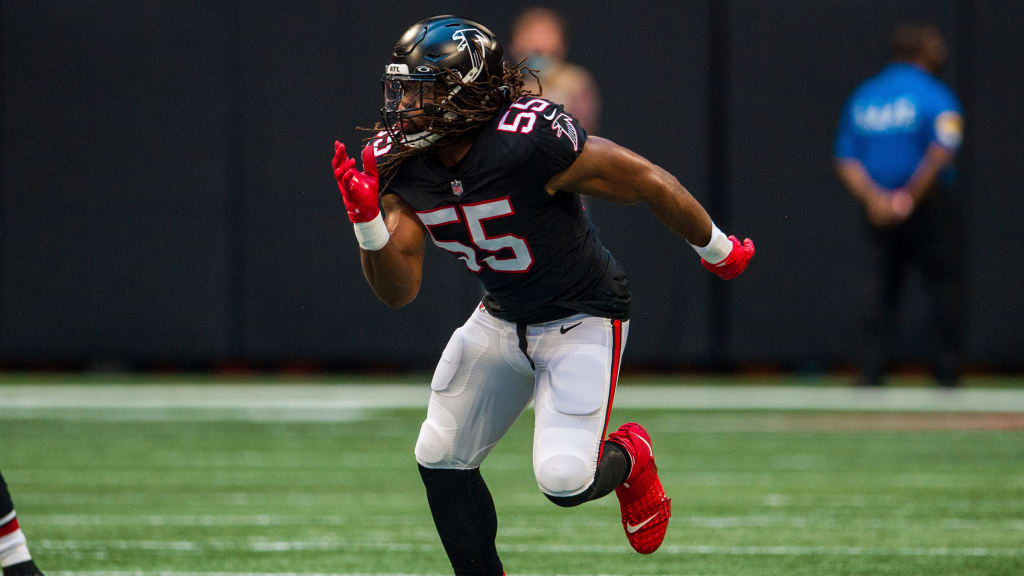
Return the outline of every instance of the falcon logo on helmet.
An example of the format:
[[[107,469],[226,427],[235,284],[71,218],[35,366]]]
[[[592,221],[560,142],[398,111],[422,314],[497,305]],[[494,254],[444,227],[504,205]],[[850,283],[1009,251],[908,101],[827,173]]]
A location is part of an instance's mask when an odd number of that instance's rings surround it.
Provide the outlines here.
[[[460,41],[457,47],[458,52],[468,51],[471,59],[472,67],[467,76],[461,78],[465,81],[474,81],[482,69],[486,55],[486,52],[489,41],[487,36],[475,28],[468,28],[456,31],[453,35],[451,39]],[[479,49],[474,48],[471,42],[476,45]]]

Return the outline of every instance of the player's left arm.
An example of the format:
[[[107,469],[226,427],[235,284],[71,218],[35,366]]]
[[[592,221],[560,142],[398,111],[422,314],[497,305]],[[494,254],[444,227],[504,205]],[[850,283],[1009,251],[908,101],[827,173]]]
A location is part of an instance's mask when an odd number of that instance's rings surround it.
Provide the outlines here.
[[[934,187],[940,173],[954,161],[955,151],[937,142],[931,142],[924,156],[915,169],[913,174],[906,184],[903,189],[912,199],[914,204],[919,204]]]
[[[905,193],[911,202],[911,206],[918,204],[933,190],[941,172],[952,164],[963,139],[963,118],[958,101],[951,95],[940,101],[939,111],[933,118],[930,133],[930,142],[925,154],[919,162],[909,180],[899,192]]]
[[[638,154],[603,138],[591,137],[585,143],[583,150],[569,168],[553,177],[546,186],[549,195],[561,190],[597,197],[619,204],[647,203],[658,217],[671,229],[683,236],[699,254],[706,268],[726,279],[736,277],[744,270],[754,253],[754,243],[748,238],[741,243],[734,236],[726,237],[714,224],[704,208],[675,177]]]

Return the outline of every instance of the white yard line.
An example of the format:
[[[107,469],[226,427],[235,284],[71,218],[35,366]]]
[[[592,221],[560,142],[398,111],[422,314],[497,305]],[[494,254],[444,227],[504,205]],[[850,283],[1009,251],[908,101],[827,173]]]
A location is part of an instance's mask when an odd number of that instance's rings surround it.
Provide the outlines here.
[[[34,514],[32,518],[32,525],[73,526],[142,526],[165,527],[196,526],[264,526],[268,527],[289,526],[347,526],[364,519],[360,516],[326,515],[322,516],[300,515],[151,515]],[[774,526],[817,527],[838,525],[877,528],[897,528],[921,525],[918,521],[873,518],[841,519],[835,518],[813,518],[805,516],[773,515],[762,515],[742,516],[673,516],[673,524],[719,529]],[[550,533],[554,530],[571,529],[591,525],[592,519],[580,517],[572,518],[567,517],[539,526],[529,519],[507,518],[502,521],[502,534],[506,536]],[[948,530],[976,530],[979,526],[996,527],[1012,531],[1024,531],[1024,520],[1010,519],[983,521],[976,518],[949,517],[933,520]],[[374,527],[420,526],[423,519],[405,514],[374,514]]]
[[[31,546],[46,550],[70,551],[135,550],[177,552],[199,552],[207,550],[252,552],[321,551],[366,552],[406,552],[417,553],[437,551],[441,545],[432,543],[406,543],[326,539],[280,541],[258,540],[240,541],[208,540],[201,541],[107,540],[34,540]],[[965,557],[1024,557],[1024,549],[1014,548],[967,547],[853,547],[831,546],[737,546],[697,545],[663,545],[659,550],[659,555],[686,556],[704,555],[719,556],[858,556]],[[498,549],[508,552],[539,554],[587,553],[596,554],[621,554],[629,549],[623,545],[578,545],[501,544]]]
[[[429,393],[429,385],[387,385],[315,385],[283,382],[279,384],[140,385],[0,385],[0,418],[24,417],[33,410],[209,410],[238,411],[237,417],[258,420],[339,418],[357,418],[361,409],[425,408]],[[776,386],[668,386],[630,385],[625,381],[616,392],[615,406],[621,408],[657,408],[703,410],[739,409],[891,411],[932,412],[1024,412],[1024,390],[996,389],[879,388]]]
[[[163,571],[159,572],[127,571],[118,572],[76,571],[53,572],[47,571],[52,576],[452,576],[443,574],[425,574],[421,572],[412,573],[406,572],[171,572]],[[589,573],[583,574],[555,574],[550,576],[627,576],[622,574],[593,574]],[[516,576],[548,576],[537,574],[525,574],[517,573]]]
[[[151,572],[136,571],[120,572],[74,571],[58,572],[46,571],[53,576],[446,576],[442,574],[425,574],[401,572],[274,572]]]

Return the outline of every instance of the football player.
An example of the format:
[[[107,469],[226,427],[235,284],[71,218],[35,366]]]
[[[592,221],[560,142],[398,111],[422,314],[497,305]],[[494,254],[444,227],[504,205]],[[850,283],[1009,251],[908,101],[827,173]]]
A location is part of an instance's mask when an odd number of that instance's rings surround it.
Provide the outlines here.
[[[0,474],[0,565],[2,569],[3,576],[42,576],[42,572],[37,568],[27,548],[26,539],[19,526],[16,514],[8,488],[2,474]]]
[[[533,469],[540,491],[558,506],[576,506],[615,491],[620,503],[622,526],[631,545],[640,553],[654,553],[664,538],[671,511],[654,463],[651,437],[641,425],[627,422],[605,438],[629,324],[630,293],[625,273],[599,240],[581,204],[580,195],[592,195],[618,204],[647,203],[657,216],[695,248],[705,267],[727,280],[741,274],[754,253],[753,242],[725,235],[713,223],[703,208],[673,176],[635,153],[597,136],[590,138],[560,105],[523,91],[524,67],[503,65],[502,48],[493,34],[478,22],[452,16],[438,16],[416,23],[399,39],[383,77],[384,105],[378,134],[362,152],[362,171],[341,143],[335,142],[334,172],[359,244],[364,275],[380,300],[393,307],[404,306],[418,295],[426,238],[461,261],[487,291],[477,309],[451,337],[433,375],[427,413],[414,450],[436,528],[456,575],[501,575],[504,571],[495,546],[497,524],[494,504],[478,467],[533,399],[535,411]]]

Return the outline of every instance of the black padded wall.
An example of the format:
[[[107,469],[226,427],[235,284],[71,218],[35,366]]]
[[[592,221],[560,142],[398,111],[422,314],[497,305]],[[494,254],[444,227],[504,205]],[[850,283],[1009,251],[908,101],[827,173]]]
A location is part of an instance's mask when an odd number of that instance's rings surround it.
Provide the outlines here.
[[[519,6],[496,2],[223,2],[3,2],[2,187],[0,223],[0,364],[216,365],[236,361],[265,365],[428,368],[479,299],[479,289],[460,263],[430,246],[421,296],[409,307],[394,311],[376,301],[361,275],[357,249],[329,168],[334,138],[357,150],[380,105],[379,77],[392,43],[411,22],[448,11],[480,19],[506,40]],[[570,59],[593,71],[603,96],[602,136],[629,147],[670,171],[704,203],[725,231],[755,238],[759,253],[746,276],[726,284],[703,271],[692,252],[644,206],[614,206],[595,200],[588,210],[601,236],[630,274],[635,301],[627,366],[669,368],[726,365],[834,366],[855,362],[860,282],[867,273],[858,207],[832,175],[831,145],[839,110],[852,88],[886,63],[888,30],[904,20],[932,21],[943,27],[954,53],[945,76],[967,108],[967,140],[960,164],[968,259],[968,361],[979,366],[1020,368],[1024,287],[1022,244],[1014,240],[1023,205],[1013,186],[1019,179],[1023,11],[1019,3],[904,0],[821,3],[692,0],[688,2],[555,2],[570,26]],[[908,295],[900,352],[907,359],[920,355],[929,332],[921,287],[914,283]]]

